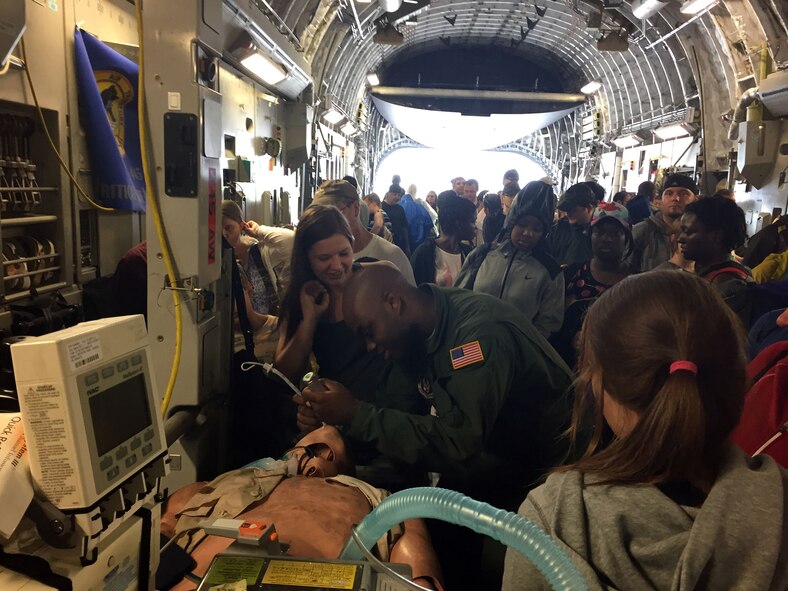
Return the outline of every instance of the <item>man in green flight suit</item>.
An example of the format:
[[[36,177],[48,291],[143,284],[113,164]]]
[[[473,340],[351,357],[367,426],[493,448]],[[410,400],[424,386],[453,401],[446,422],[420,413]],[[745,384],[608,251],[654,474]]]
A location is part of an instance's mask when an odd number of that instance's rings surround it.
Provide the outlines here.
[[[375,263],[354,274],[342,297],[345,321],[364,336],[370,348],[376,348],[419,384],[419,391],[432,403],[431,415],[416,415],[359,401],[341,384],[326,380],[322,392],[305,389],[300,402],[311,406],[305,410],[329,424],[344,425],[344,436],[374,445],[382,455],[441,474],[438,486],[456,490],[501,508],[515,510],[536,478],[563,460],[567,449],[561,434],[569,424],[572,373],[528,319],[514,307],[494,297],[460,289],[440,288],[428,283],[414,288],[393,268]],[[504,547],[465,528],[431,520],[427,525],[446,578],[446,589],[500,589]],[[397,387],[390,379],[381,385],[384,397],[397,391]]]
[[[345,436],[374,445],[382,455],[441,474],[439,484],[501,507],[515,509],[534,480],[562,461],[567,450],[561,434],[568,424],[571,408],[571,371],[534,327],[518,310],[494,297],[463,290],[442,288],[427,284],[414,288],[394,268],[376,263],[356,273],[343,294],[344,321],[366,338],[368,345],[391,359],[417,384],[434,409],[431,415],[415,415],[357,400],[342,384],[324,380],[325,391],[304,390],[302,397],[317,418],[330,424],[343,425]],[[382,383],[383,398],[397,386],[389,381]]]

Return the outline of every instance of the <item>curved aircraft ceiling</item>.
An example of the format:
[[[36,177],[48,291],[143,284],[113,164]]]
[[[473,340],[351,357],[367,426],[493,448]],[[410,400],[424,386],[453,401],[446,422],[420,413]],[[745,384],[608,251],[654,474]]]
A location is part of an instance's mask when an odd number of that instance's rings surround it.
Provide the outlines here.
[[[681,13],[681,0],[667,0],[663,9],[642,22],[634,17],[630,0],[405,0],[400,10],[418,9],[401,22],[380,7],[388,2],[345,0],[249,0],[274,12],[298,37],[306,59],[311,63],[317,99],[329,96],[349,115],[354,117],[361,102],[369,107],[368,130],[360,144],[370,153],[384,149],[381,138],[395,141],[397,136],[370,103],[366,73],[395,71],[398,63],[452,48],[498,48],[523,57],[537,66],[549,70],[564,92],[575,93],[590,80],[603,83],[581,109],[582,114],[600,113],[604,139],[639,129],[653,128],[661,122],[686,116],[689,107],[702,114],[709,158],[723,161],[730,146],[723,117],[729,113],[743,91],[758,84],[762,47],[766,46],[772,59],[779,64],[788,64],[788,3],[783,0],[716,0],[709,8],[693,16]],[[582,140],[576,139],[567,125],[539,136],[540,149],[553,164],[582,152]],[[384,45],[373,41],[374,33],[389,19],[404,38],[401,45]],[[619,35],[627,44],[609,52],[597,46],[599,38]]]

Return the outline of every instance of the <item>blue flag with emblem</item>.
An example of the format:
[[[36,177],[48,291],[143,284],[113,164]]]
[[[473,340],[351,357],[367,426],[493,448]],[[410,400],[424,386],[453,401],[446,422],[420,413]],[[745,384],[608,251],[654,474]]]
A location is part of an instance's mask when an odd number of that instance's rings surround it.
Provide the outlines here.
[[[80,121],[85,131],[94,185],[94,197],[104,206],[119,209],[135,211],[145,211],[145,188],[140,149],[137,108],[137,82],[139,69],[136,64],[84,31],[75,29],[75,56],[77,83],[79,94]]]

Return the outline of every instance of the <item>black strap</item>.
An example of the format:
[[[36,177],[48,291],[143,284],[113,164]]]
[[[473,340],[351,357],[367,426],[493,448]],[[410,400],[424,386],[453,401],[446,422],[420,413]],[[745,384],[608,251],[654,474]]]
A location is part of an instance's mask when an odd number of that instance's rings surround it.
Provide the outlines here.
[[[269,309],[268,313],[272,315],[278,315],[281,306],[276,288],[271,281],[269,271],[264,262],[258,245],[252,245],[248,251],[262,279],[264,284],[269,305]]]
[[[470,271],[470,277],[466,289],[473,290],[477,276],[481,266],[486,258],[493,248],[493,243],[486,243],[475,249],[479,251],[475,253],[473,263],[474,267]]]
[[[138,565],[138,589],[142,590],[148,588],[151,576],[150,569],[151,560],[152,514],[150,509],[142,508],[137,511],[137,516],[141,518],[142,522],[140,546]]]
[[[72,582],[68,578],[53,572],[48,562],[44,559],[37,556],[21,554],[8,554],[0,546],[0,565],[8,569],[26,576],[45,585],[52,587],[58,591],[73,591]]]
[[[248,353],[253,357],[254,346],[253,333],[250,322],[247,315],[243,287],[241,283],[240,273],[237,260],[233,256],[232,265],[232,291],[235,302],[241,330],[244,337],[245,347]]]
[[[764,368],[754,376],[753,375],[752,384],[756,384],[783,359],[788,355],[788,350],[784,350],[774,356]]]

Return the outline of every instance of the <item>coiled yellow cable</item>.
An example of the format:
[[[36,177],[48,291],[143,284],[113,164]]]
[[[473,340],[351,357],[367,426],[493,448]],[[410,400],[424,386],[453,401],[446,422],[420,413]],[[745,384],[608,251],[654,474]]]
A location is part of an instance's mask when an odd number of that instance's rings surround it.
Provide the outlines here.
[[[26,78],[31,91],[32,96],[41,124],[47,140],[51,148],[55,154],[63,170],[68,176],[80,195],[95,208],[104,211],[115,211],[115,209],[101,205],[93,200],[80,185],[69,169],[62,157],[51,136],[44,118],[43,112],[40,106],[32,79],[29,62],[26,54],[24,36],[20,41],[20,45]]]

